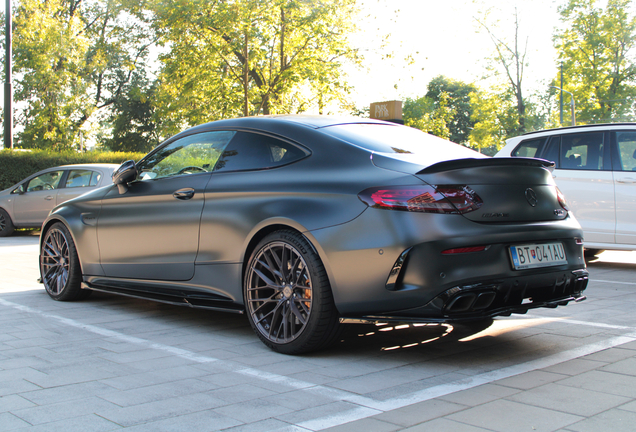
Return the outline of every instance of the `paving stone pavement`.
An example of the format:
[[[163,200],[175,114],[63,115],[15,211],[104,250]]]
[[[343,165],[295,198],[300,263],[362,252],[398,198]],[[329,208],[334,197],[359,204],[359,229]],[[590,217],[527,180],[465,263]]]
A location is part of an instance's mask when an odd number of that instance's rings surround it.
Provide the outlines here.
[[[261,344],[242,315],[197,310],[96,293],[87,301],[66,303],[52,301],[38,283],[37,235],[20,234],[0,241],[0,431],[233,431],[303,431],[428,432],[529,431],[636,431],[636,258],[636,252],[605,252],[589,266],[592,279],[587,291],[588,301],[551,310],[538,310],[473,326],[428,325],[394,326],[348,325],[340,342],[327,351],[296,357],[273,353]]]

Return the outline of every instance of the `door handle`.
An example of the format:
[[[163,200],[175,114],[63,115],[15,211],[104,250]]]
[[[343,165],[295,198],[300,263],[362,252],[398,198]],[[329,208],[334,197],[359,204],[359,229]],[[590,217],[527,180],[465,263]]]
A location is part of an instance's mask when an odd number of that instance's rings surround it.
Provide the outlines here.
[[[186,188],[175,191],[172,196],[176,198],[176,199],[185,200],[191,199],[195,194],[195,190],[192,188]]]
[[[636,179],[634,178],[626,177],[621,179],[615,180],[619,183],[636,183]]]
[[[44,198],[46,199],[45,200],[49,201],[53,199],[53,198],[52,196],[48,196]]]

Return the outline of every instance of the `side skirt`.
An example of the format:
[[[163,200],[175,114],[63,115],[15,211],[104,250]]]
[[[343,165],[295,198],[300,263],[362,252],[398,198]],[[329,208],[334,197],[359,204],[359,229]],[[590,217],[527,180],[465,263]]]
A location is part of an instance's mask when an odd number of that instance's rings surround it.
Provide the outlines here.
[[[82,282],[81,288],[99,292],[109,293],[139,299],[151,300],[167,304],[227,312],[244,314],[244,307],[216,294],[190,290],[186,289],[167,289],[160,287],[156,287],[144,286],[144,289],[128,284],[119,284],[115,282],[106,283],[102,278],[101,283],[89,282]]]

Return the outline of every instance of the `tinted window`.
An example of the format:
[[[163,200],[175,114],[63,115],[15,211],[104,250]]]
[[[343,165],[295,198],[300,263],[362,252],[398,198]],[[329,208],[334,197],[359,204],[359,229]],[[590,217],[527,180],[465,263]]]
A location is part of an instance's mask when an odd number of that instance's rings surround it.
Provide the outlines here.
[[[175,141],[153,153],[140,163],[139,170],[139,180],[147,180],[180,175],[186,175],[212,171],[228,143],[236,132],[224,131],[215,131],[196,134],[184,137]]]
[[[51,190],[57,188],[62,176],[63,171],[52,171],[38,176],[30,180],[26,186],[26,191],[28,192],[46,190]]]
[[[630,131],[628,132],[617,132],[616,134],[617,142],[621,165],[621,169],[624,171],[636,171],[636,132]]]
[[[560,152],[559,156],[560,160],[560,168],[565,169],[590,170],[599,170],[603,169],[604,135],[601,131],[593,133],[587,133],[562,135]]]
[[[439,162],[453,159],[468,158],[483,158],[488,157],[463,146],[429,134],[413,128],[396,125],[374,124],[344,124],[320,128],[321,131],[359,147],[375,152],[383,153],[391,158],[403,160],[427,166]]]
[[[87,170],[71,170],[67,178],[65,185],[66,188],[96,186],[101,176],[98,172]]]
[[[524,141],[513,151],[511,155],[517,157],[527,157],[532,158],[537,157],[537,155],[540,151],[546,138],[538,138]]]
[[[224,151],[216,166],[215,171],[233,171],[250,170],[271,168],[287,164],[304,158],[309,153],[295,145],[270,136],[253,133],[241,132],[237,132],[235,136]]]

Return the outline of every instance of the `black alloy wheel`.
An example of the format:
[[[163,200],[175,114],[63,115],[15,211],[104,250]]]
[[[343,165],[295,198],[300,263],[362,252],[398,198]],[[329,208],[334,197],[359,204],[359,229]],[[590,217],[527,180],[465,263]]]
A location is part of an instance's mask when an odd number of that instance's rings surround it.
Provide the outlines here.
[[[80,300],[89,296],[91,291],[81,289],[81,274],[80,265],[75,245],[69,232],[65,225],[59,222],[53,225],[44,235],[44,239],[41,244],[40,257],[40,270],[42,281],[49,296],[55,300],[64,301]]]
[[[4,209],[0,209],[0,237],[4,237],[9,236],[14,232],[14,226],[10,217],[8,213]]]
[[[244,297],[248,316],[251,326],[262,341],[269,347],[278,352],[288,354],[298,354],[323,348],[332,343],[338,335],[340,326],[327,275],[321,260],[309,242],[298,232],[284,230],[275,232],[265,237],[254,250],[246,270],[244,281]]]

